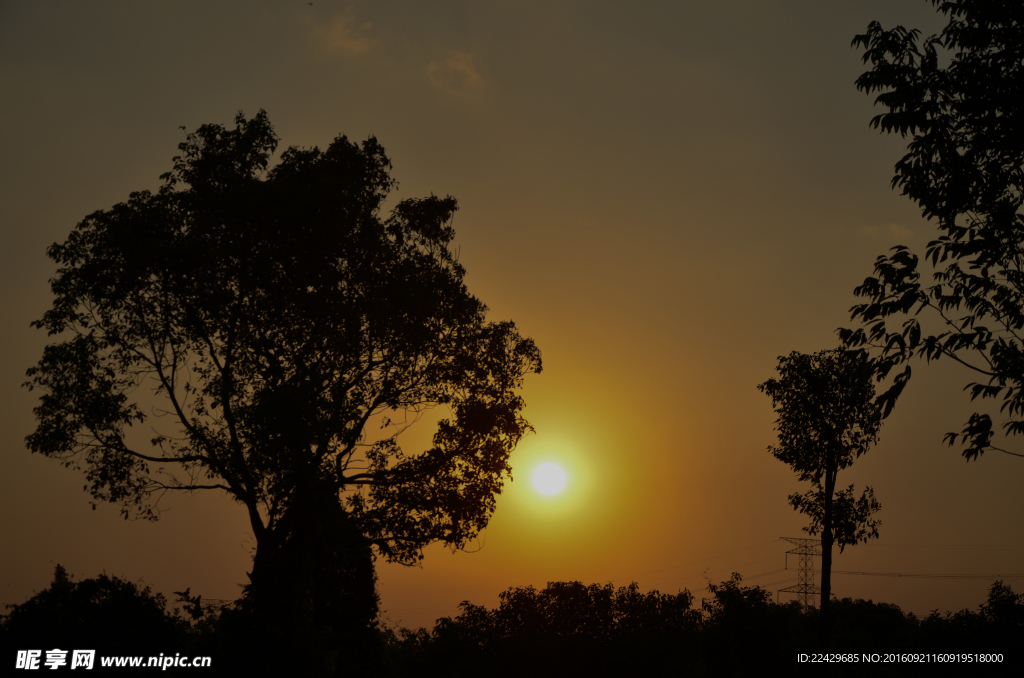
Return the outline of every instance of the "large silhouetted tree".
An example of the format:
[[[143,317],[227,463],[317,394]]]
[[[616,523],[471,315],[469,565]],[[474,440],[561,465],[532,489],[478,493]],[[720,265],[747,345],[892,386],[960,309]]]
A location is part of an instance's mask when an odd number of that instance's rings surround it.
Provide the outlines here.
[[[771,454],[792,467],[800,481],[812,483],[811,490],[791,495],[789,500],[794,509],[808,516],[810,523],[804,530],[813,536],[820,533],[822,554],[821,616],[822,642],[827,644],[831,587],[832,547],[838,545],[840,550],[877,536],[881,521],[872,517],[881,507],[871,487],[866,488],[858,499],[854,496],[854,484],[840,491],[837,484],[838,473],[848,467],[877,441],[881,423],[881,410],[875,399],[874,380],[875,368],[865,352],[834,349],[810,354],[794,353],[780,357],[777,369],[779,376],[759,385],[758,389],[770,397],[777,416],[778,445],[768,447]]]
[[[934,270],[934,285],[923,281],[918,257],[903,245],[876,260],[874,274],[854,291],[866,301],[851,310],[860,328],[839,330],[843,341],[850,347],[872,346],[883,376],[899,365],[904,367],[882,399],[887,413],[910,377],[910,358],[951,359],[970,368],[981,380],[967,384],[973,398],[1001,398],[1007,434],[1024,433],[1024,215],[1020,212],[1024,196],[1024,3],[1014,0],[931,0],[949,20],[942,33],[922,40],[919,32],[898,26],[887,31],[872,21],[866,33],[853,39],[872,68],[857,80],[857,88],[868,94],[879,92],[875,102],[888,109],[870,122],[878,129],[910,138],[906,155],[897,163],[892,184],[919,205],[924,216],[935,221],[941,235],[927,245],[926,259]],[[987,413],[974,413],[960,433],[945,435],[951,445],[961,438],[967,460],[993,449],[1024,457],[994,444],[993,422]],[[902,327],[890,327],[891,320],[899,320]]]
[[[312,607],[328,605],[319,594],[338,585],[306,560],[324,557],[372,585],[350,556],[372,546],[390,562],[416,563],[429,542],[462,547],[485,527],[510,469],[509,454],[529,428],[518,391],[527,373],[541,371],[540,351],[509,322],[487,322],[485,306],[464,286],[465,271],[452,249],[454,198],[403,199],[384,218],[380,208],[394,184],[385,152],[373,137],[359,145],[338,137],[325,150],[289,148],[271,168],[277,138],[264,111],[248,121],[239,113],[234,129],[208,124],[188,135],[158,191],[132,193],[128,201],[89,215],[47,254],[57,263],[53,307],[35,324],[56,339],[29,373],[28,386],[41,391],[37,429],[26,439],[31,450],[84,470],[92,497],[121,505],[124,516],[157,517],[155,502],[164,492],[223,491],[246,507],[257,545],[251,577],[256,603],[283,578],[303,575],[321,583],[299,585]],[[398,434],[435,405],[444,413],[426,451],[402,449]],[[335,542],[323,544],[324,529],[335,535]]]

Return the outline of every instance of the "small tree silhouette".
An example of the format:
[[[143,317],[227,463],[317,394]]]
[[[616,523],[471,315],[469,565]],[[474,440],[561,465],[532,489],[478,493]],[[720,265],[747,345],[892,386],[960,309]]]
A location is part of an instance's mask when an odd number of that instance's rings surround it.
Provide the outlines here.
[[[873,386],[874,366],[864,351],[833,349],[810,354],[795,352],[779,358],[779,377],[760,384],[757,388],[770,397],[777,416],[778,446],[769,446],[769,453],[793,468],[800,480],[812,482],[810,491],[791,495],[788,500],[795,510],[810,517],[810,524],[803,529],[813,536],[820,534],[822,548],[821,641],[824,647],[828,641],[828,613],[831,589],[832,546],[838,543],[840,550],[877,536],[881,521],[872,517],[881,507],[870,486],[856,500],[853,486],[837,491],[837,473],[848,467],[872,445],[877,442],[882,417]]]

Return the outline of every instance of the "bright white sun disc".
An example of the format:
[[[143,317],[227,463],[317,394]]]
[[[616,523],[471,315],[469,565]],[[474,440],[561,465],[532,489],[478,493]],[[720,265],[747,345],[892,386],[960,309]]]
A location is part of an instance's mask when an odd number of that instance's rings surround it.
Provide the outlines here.
[[[554,463],[544,463],[537,467],[533,474],[533,481],[534,485],[538,491],[546,495],[552,495],[558,493],[564,488],[566,481],[566,475],[563,469]]]

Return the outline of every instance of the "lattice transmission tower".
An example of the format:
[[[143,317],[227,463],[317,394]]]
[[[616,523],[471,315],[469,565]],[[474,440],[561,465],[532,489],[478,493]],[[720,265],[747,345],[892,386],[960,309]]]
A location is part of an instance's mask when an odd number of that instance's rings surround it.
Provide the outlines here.
[[[795,586],[779,589],[778,592],[797,593],[800,604],[806,609],[814,607],[815,596],[820,595],[820,589],[814,582],[813,557],[822,555],[820,539],[796,538],[782,538],[783,540],[793,544],[796,548],[786,552],[786,569],[788,569],[788,555],[793,554],[799,556],[798,582]]]

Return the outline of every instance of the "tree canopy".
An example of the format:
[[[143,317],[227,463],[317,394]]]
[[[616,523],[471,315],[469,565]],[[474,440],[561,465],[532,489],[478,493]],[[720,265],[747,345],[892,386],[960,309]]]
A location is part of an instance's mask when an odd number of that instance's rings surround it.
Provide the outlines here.
[[[838,473],[847,468],[877,442],[881,424],[881,413],[876,402],[873,382],[874,368],[865,351],[833,349],[810,354],[795,352],[779,358],[778,376],[761,384],[757,388],[770,397],[777,416],[778,446],[769,446],[769,453],[792,468],[800,481],[810,481],[813,489],[804,494],[794,494],[788,499],[795,509],[809,517],[811,522],[804,530],[815,536],[827,528],[841,549],[876,536],[880,521],[868,519],[879,508],[871,488],[867,488],[860,499],[853,500],[853,485],[834,494]],[[832,516],[826,520],[826,507]]]
[[[940,236],[928,243],[925,258],[933,268],[934,285],[923,281],[919,257],[903,245],[876,259],[874,273],[854,293],[865,300],[850,310],[861,327],[840,330],[841,339],[850,347],[871,346],[877,357],[881,378],[900,365],[902,369],[881,399],[887,415],[911,376],[910,358],[952,359],[978,374],[979,380],[966,385],[973,398],[1001,398],[1005,433],[1024,433],[1024,233],[1024,133],[1022,115],[1024,91],[1024,4],[1010,0],[931,0],[949,20],[943,31],[922,40],[920,32],[899,26],[887,31],[876,21],[852,43],[865,49],[862,59],[872,67],[857,80],[856,86],[888,110],[872,119],[873,127],[910,138],[906,154],[896,165],[892,185],[920,205],[923,215],[936,223]],[[988,449],[1017,454],[994,444],[995,431],[989,413],[974,413],[962,431],[945,435],[950,445],[961,439],[966,459],[976,458]],[[888,325],[893,319],[902,322],[899,328]]]
[[[105,574],[76,582],[61,565],[57,563],[51,585],[22,604],[7,605],[9,612],[0,618],[0,648],[13,652],[17,649],[35,648],[96,649],[102,654],[155,654],[182,647],[188,632],[188,624],[180,617],[168,612],[166,599],[160,594],[154,594],[149,586],[143,587],[115,576]]]
[[[54,304],[36,324],[56,339],[28,374],[28,387],[41,390],[37,429],[26,439],[30,449],[85,471],[93,498],[120,504],[125,517],[157,518],[156,500],[166,491],[220,490],[246,506],[257,541],[257,554],[285,543],[329,501],[345,508],[342,519],[392,562],[416,563],[424,546],[435,541],[462,547],[488,523],[504,481],[510,476],[509,454],[529,428],[519,393],[525,374],[541,372],[540,350],[510,322],[487,322],[485,305],[466,290],[465,271],[452,248],[455,198],[402,199],[384,218],[383,203],[396,184],[387,155],[373,136],[359,145],[339,136],[326,149],[289,147],[271,167],[278,139],[265,111],[248,120],[239,112],[233,129],[209,123],[188,134],[157,192],[132,192],[127,202],[88,215],[66,239],[47,250],[59,268],[52,282]],[[432,444],[424,451],[404,449],[398,436],[429,408],[444,407]]]

